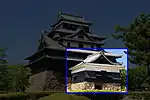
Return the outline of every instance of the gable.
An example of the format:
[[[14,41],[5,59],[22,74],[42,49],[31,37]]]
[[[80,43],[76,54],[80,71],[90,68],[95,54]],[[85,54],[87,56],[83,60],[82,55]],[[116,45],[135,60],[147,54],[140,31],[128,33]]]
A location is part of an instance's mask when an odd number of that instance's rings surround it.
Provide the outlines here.
[[[74,32],[76,33],[66,36],[68,38],[74,38],[88,40],[93,41],[93,37],[92,39],[82,28],[78,28],[80,29],[76,29],[78,30]]]
[[[94,63],[105,64],[112,64],[102,56],[99,57],[99,58],[92,62],[90,63]]]
[[[111,60],[106,57],[103,51],[102,52],[93,54],[88,56],[83,62],[88,63],[101,63],[102,61],[103,64],[107,64],[118,65],[119,63],[115,61],[115,62]]]

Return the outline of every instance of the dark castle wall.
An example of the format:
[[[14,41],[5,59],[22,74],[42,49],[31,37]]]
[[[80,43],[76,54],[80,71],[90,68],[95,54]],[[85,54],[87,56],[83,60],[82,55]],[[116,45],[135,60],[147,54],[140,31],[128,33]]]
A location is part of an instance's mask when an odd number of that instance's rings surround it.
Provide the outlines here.
[[[72,78],[72,82],[75,83],[87,81],[89,82],[102,83],[118,83],[122,81],[119,80],[115,80],[112,78],[121,78],[120,75],[120,73],[107,72],[103,72],[102,70],[102,72],[88,71],[84,71],[80,72],[73,74]]]
[[[77,47],[78,49],[79,45],[79,42],[71,41],[70,43],[71,47]],[[84,43],[83,46],[85,48],[91,48],[92,46],[92,45],[88,43]],[[65,41],[64,40],[63,45],[67,46],[69,44],[67,43],[69,42]],[[96,46],[95,45],[95,47],[96,47]]]

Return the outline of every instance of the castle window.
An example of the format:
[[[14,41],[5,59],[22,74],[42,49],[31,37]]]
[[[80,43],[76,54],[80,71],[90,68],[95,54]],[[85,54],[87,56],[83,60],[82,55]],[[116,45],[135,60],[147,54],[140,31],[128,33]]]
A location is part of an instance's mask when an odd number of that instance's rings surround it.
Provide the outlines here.
[[[79,48],[83,48],[83,46],[84,48],[83,43],[79,43]]]
[[[85,32],[89,32],[89,27],[84,27]]]
[[[65,29],[71,29],[71,28],[70,24],[65,23],[63,26]]]
[[[101,46],[99,45],[97,45],[97,48],[101,48]]]
[[[72,25],[71,29],[74,30],[78,29],[77,28],[77,26],[76,25]]]
[[[79,35],[78,38],[84,39],[84,36],[83,35]]]
[[[94,45],[92,43],[91,48],[94,48]]]
[[[77,76],[76,75],[72,77],[72,81],[75,82],[77,81]]]
[[[70,47],[70,42],[67,42],[67,47]]]

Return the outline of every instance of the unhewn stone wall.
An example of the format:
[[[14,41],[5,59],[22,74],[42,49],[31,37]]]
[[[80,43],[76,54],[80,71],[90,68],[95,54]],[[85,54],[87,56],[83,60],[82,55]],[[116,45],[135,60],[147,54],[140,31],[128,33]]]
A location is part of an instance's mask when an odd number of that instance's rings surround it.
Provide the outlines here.
[[[80,83],[75,83],[71,84],[71,90],[93,90],[95,87],[94,82],[82,82]]]
[[[69,87],[67,88],[70,90],[94,90],[95,89],[95,85],[94,82],[79,82],[81,83],[68,84]],[[120,90],[121,92],[121,88],[120,84],[112,83],[104,83],[102,86],[102,90],[115,90],[119,91]]]
[[[103,90],[121,90],[121,85],[120,84],[112,83],[104,83],[103,86]]]
[[[56,74],[52,71],[48,70],[46,74],[46,77],[44,82],[43,89],[45,91],[54,91],[52,90],[56,91],[59,91],[61,87],[61,86],[60,82],[59,82],[54,74]]]
[[[61,81],[65,79],[59,79],[61,78],[65,78],[61,75],[60,77],[60,75],[56,75],[56,72],[54,71],[48,70],[44,70],[46,71],[40,72],[31,76],[31,79],[32,83],[31,85],[26,91],[30,92],[34,91],[32,92],[37,91],[55,91],[53,90],[58,91],[64,91],[65,89],[65,84],[64,84],[65,82]]]
[[[47,71],[42,71],[44,72],[40,72],[31,76],[30,78],[30,82],[31,84],[27,90],[25,90],[29,92],[36,91],[42,91],[43,89],[44,83],[46,76]]]

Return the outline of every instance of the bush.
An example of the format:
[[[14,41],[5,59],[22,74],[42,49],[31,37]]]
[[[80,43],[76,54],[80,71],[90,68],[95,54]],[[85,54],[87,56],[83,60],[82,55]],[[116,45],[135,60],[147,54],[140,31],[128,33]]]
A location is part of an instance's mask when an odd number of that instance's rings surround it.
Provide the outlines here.
[[[40,100],[62,100],[60,99],[65,100],[91,100],[87,97],[83,96],[78,96],[74,94],[70,94],[60,93],[54,93],[50,95],[39,99]]]
[[[33,92],[27,93],[19,92],[17,93],[12,93],[4,94],[0,94],[0,100],[36,100],[41,97],[47,96],[53,92],[35,92],[31,93]]]
[[[117,94],[111,95],[112,94],[107,94],[99,95],[101,94],[97,95],[99,94],[95,95],[82,95],[82,94],[78,96],[74,94],[66,94],[62,92],[60,93],[49,92],[45,91],[47,92],[35,92],[25,93],[21,92],[15,93],[11,93],[5,94],[7,93],[0,94],[0,100],[62,100],[60,99],[65,100],[90,100],[91,97],[91,100],[123,100],[121,99],[127,96],[128,96],[128,98],[136,99],[141,100],[143,98],[145,100],[150,100],[150,92],[146,91],[148,92],[129,92],[129,94],[127,95],[119,94],[121,95]]]
[[[143,98],[145,100],[150,100],[150,92],[149,91],[147,92],[129,92],[128,96],[133,99],[137,99],[141,100]]]

